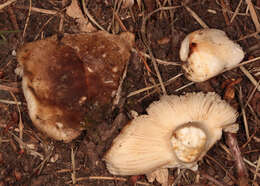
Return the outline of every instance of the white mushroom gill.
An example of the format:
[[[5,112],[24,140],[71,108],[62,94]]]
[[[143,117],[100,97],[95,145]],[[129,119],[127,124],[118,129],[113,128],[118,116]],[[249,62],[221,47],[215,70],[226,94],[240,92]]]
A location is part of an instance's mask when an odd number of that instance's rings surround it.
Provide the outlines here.
[[[196,162],[201,159],[222,135],[222,129],[234,123],[237,117],[237,112],[228,104],[224,101],[215,93],[190,93],[183,96],[163,96],[160,100],[153,103],[147,108],[147,115],[143,115],[139,116],[130,122],[122,131],[119,136],[114,139],[112,146],[106,154],[104,158],[108,169],[111,174],[120,175],[137,175],[150,173],[161,168],[171,168],[176,167],[193,169],[196,165]]]
[[[217,29],[201,29],[188,34],[181,44],[180,52],[180,58],[183,62],[182,66],[186,76],[190,80],[196,82],[204,81],[221,73],[223,70],[231,68],[241,62],[244,57],[244,53],[241,47],[237,44],[228,38],[226,34],[222,31]]]

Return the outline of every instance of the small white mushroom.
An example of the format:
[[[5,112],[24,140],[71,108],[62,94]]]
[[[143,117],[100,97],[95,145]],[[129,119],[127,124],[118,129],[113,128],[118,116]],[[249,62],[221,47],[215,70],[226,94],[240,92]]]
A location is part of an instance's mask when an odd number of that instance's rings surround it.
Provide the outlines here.
[[[186,36],[181,45],[180,52],[180,59],[184,62],[182,66],[186,76],[190,80],[196,82],[201,82],[211,78],[217,75],[225,70],[233,67],[242,61],[244,57],[244,53],[241,47],[237,44],[229,39],[226,34],[222,31],[217,29],[202,29],[193,32]]]
[[[197,161],[200,160],[215,143],[215,142],[221,138],[223,128],[229,127],[236,121],[237,113],[232,107],[223,100],[215,93],[209,93],[205,94],[201,93],[190,93],[183,96],[163,96],[160,100],[153,103],[147,108],[147,115],[141,115],[130,122],[122,131],[119,136],[114,139],[112,146],[105,155],[104,160],[106,161],[107,167],[110,173],[116,175],[133,175],[148,174],[158,169],[165,168],[172,168],[176,167],[193,169],[197,167]]]

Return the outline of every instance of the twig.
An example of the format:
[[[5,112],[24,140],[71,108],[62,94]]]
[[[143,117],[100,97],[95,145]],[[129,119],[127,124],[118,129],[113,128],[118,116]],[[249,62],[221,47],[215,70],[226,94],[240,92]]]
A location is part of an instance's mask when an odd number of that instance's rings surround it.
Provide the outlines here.
[[[61,14],[60,17],[59,30],[60,33],[63,33],[64,21],[64,14]],[[64,1],[66,0],[62,0],[61,5],[62,3],[62,9],[64,7],[66,2]]]
[[[245,111],[245,108],[243,102],[243,96],[241,87],[240,85],[239,94],[239,100],[242,113],[244,126],[245,127],[246,135],[247,139],[249,139],[249,131],[248,126],[247,119]]]
[[[130,92],[127,96],[127,97],[131,97],[135,95],[139,94],[145,91],[147,91],[156,87],[157,85],[157,87],[161,84],[158,84],[151,86],[140,89],[133,92]],[[179,77],[183,75],[183,73],[181,73],[171,78],[165,82],[164,83],[166,87],[170,82],[171,82]]]
[[[225,72],[236,68],[250,63],[255,62],[259,60],[260,60],[260,57],[256,57],[256,58],[251,59],[240,63],[233,67],[229,69],[227,69],[224,71],[222,72]]]
[[[158,9],[150,13],[145,17],[144,17],[142,22],[141,33],[144,44],[148,50],[151,58],[152,62],[153,65],[157,76],[162,90],[164,95],[167,95],[166,89],[163,83],[163,81],[159,71],[158,66],[156,62],[155,58],[151,49],[148,41],[146,37],[146,23],[149,18],[155,13],[159,11],[161,8]],[[177,8],[176,6],[175,8]]]
[[[55,171],[58,173],[63,173],[72,172],[74,170],[70,169],[62,169]],[[81,169],[79,168],[74,169],[77,171]]]
[[[6,104],[12,104],[10,105],[16,104],[21,105],[21,102],[17,102],[13,101],[0,99],[0,102]]]
[[[0,90],[9,91],[16,93],[20,92],[18,88],[14,87],[10,87],[5,85],[1,85],[0,83]]]
[[[256,134],[256,131],[258,130],[254,130],[253,134],[248,138],[247,139],[246,143],[245,143],[241,146],[241,150],[242,149],[246,148]]]
[[[236,183],[237,181],[234,176],[233,176],[229,173],[230,172],[226,170],[222,164],[221,164],[213,158],[211,156],[207,155],[204,155],[216,164],[223,170],[224,170],[227,175],[232,179],[232,181]]]
[[[177,92],[186,88],[196,83],[193,82],[191,82],[179,88],[174,90],[174,92]]]
[[[228,9],[226,4],[225,4],[224,0],[220,0],[222,8],[222,13],[224,17],[224,19],[226,23],[226,25],[229,25],[230,23],[229,18],[227,14],[227,9]]]
[[[255,86],[255,87],[251,93],[250,94],[245,105],[245,109],[246,108],[253,97],[256,91],[260,84],[260,79],[257,84],[257,86]]]
[[[228,145],[234,158],[236,167],[237,167],[238,179],[238,185],[243,186],[249,185],[248,184],[248,174],[247,169],[244,162],[238,145],[236,137],[236,134],[227,132],[229,133],[226,133],[226,142]]]
[[[113,111],[116,105],[117,106],[119,104],[122,92],[123,83],[127,73],[129,62],[128,60],[126,64],[125,63],[125,68],[123,72],[123,74],[120,79],[118,88],[117,89],[116,94],[113,100],[113,104],[112,109]]]
[[[249,167],[250,172],[251,172],[256,175],[256,176],[260,178],[260,173],[255,172],[255,170],[254,170],[250,168]]]
[[[186,9],[197,22],[204,28],[209,28],[205,22],[192,10],[187,6],[186,5],[184,6]]]
[[[258,32],[255,32],[251,34],[244,36],[237,40],[238,41],[244,40],[252,37],[256,37],[260,32],[260,31],[256,31]]]
[[[10,0],[0,5],[0,10],[4,8],[17,1],[18,0]]]
[[[242,0],[240,0],[240,1],[237,7],[236,8],[236,9],[232,17],[231,16],[230,25],[238,14],[239,10],[239,9],[242,3]]]
[[[243,158],[243,161],[249,165],[255,168],[256,168],[256,165],[245,158]]]
[[[155,58],[155,59],[158,64],[167,65],[180,66],[181,64],[177,62],[167,61],[162,60],[160,59]],[[147,54],[143,52],[140,51],[139,53],[136,49],[132,48],[131,51],[136,53],[139,54],[143,55],[143,56],[148,58],[151,59],[151,57]]]
[[[219,186],[224,186],[224,184],[217,180],[213,177],[207,174],[204,173],[200,175],[210,181]]]
[[[260,91],[260,86],[259,88],[258,83],[255,79],[249,72],[245,67],[241,66],[240,65],[240,70],[244,73],[254,86],[256,86],[258,91]]]
[[[20,108],[18,104],[18,102],[15,96],[12,92],[9,92],[13,98],[16,104],[19,115],[19,125],[18,123],[19,129],[19,136],[22,142],[23,138],[23,132],[24,126],[22,120],[21,112]],[[20,149],[23,150],[24,149],[22,145],[20,145]]]
[[[73,185],[74,183],[75,185],[77,181],[76,176],[76,171],[75,158],[75,154],[73,149],[71,146],[71,155],[72,167],[72,171],[71,176]]]
[[[32,11],[45,14],[51,15],[55,15],[59,13],[58,11],[54,10],[49,10],[35,7],[31,7],[31,11]],[[21,6],[17,5],[16,8],[21,9],[30,9],[30,7],[25,6]]]
[[[82,0],[82,5],[84,14],[88,17],[89,20],[94,24],[101,30],[106,31],[100,24],[96,22],[96,21],[93,17],[89,12],[86,5],[85,0]]]
[[[15,12],[14,12],[12,7],[10,5],[7,9],[7,10],[9,14],[9,16],[11,20],[12,24],[14,28],[14,30],[19,30],[19,27],[17,21]],[[18,33],[19,35],[19,32]]]
[[[99,176],[91,176],[87,177],[81,177],[76,179],[77,183],[78,181],[93,180],[110,180],[121,181],[125,182],[129,180],[128,179],[120,177],[115,177]],[[145,182],[137,181],[136,184],[149,186],[153,186],[154,185]],[[70,184],[73,182],[71,181],[70,181],[65,184]]]
[[[250,1],[252,0],[246,0],[247,5],[248,4],[251,17],[253,21],[256,28],[256,31],[260,31],[260,24],[256,13],[252,2]]]
[[[257,174],[260,168],[260,157],[259,155],[256,168],[253,180],[255,181],[256,179]]]
[[[8,131],[14,138],[17,143],[24,148],[32,155],[36,157],[39,157],[40,159],[44,159],[44,156],[36,151],[31,149],[32,148],[29,148],[28,144],[27,144],[24,142],[18,137],[13,133],[9,131]]]
[[[55,16],[53,16],[49,18],[40,29],[38,33],[35,37],[34,40],[37,40],[44,28]]]
[[[47,152],[48,152],[47,156],[42,160],[42,162],[32,171],[38,175],[40,175],[44,167],[51,157],[53,152],[54,148],[52,145],[51,148],[50,146]]]
[[[29,21],[31,13],[32,7],[32,0],[29,0],[29,8],[28,15],[26,19],[26,21],[23,32],[23,38],[25,38],[25,35],[26,31]]]

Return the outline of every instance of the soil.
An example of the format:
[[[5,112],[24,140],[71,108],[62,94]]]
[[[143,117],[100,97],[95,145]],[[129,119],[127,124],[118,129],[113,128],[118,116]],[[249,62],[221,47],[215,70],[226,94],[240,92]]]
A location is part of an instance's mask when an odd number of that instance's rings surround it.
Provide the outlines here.
[[[32,10],[29,15],[30,0],[20,0],[0,10],[0,132],[0,185],[72,185],[73,175],[78,179],[76,185],[149,185],[145,176],[133,177],[126,177],[114,176],[109,173],[102,158],[114,139],[131,118],[131,112],[135,111],[139,114],[143,114],[150,103],[159,99],[163,93],[156,89],[151,89],[131,96],[127,96],[137,90],[152,86],[154,81],[159,82],[152,63],[149,59],[140,58],[138,54],[133,52],[130,60],[126,77],[123,83],[123,90],[120,104],[110,111],[103,121],[86,131],[79,137],[72,142],[67,144],[50,139],[45,136],[34,127],[28,115],[27,105],[21,87],[21,78],[14,73],[17,66],[16,51],[25,43],[47,37],[61,32],[68,33],[80,33],[77,22],[63,13],[65,8],[71,1],[49,0],[45,1],[37,0],[32,1],[32,7],[61,12],[53,15]],[[177,8],[155,13],[147,20],[146,29],[146,34],[155,58],[160,59],[170,63],[158,65],[163,81],[166,81],[182,72],[178,53],[181,42],[187,34],[201,28],[200,24],[192,17],[182,4],[183,1],[154,1],[142,0],[140,8],[136,2],[131,9],[119,9],[118,15],[127,30],[133,32],[136,37],[136,48],[143,52],[149,53],[141,38],[141,27],[144,16],[162,6],[177,6]],[[185,88],[178,89],[191,82],[182,76],[166,85],[167,93],[179,95],[189,92],[209,92],[214,91],[224,98],[227,90],[222,84],[242,78],[240,82],[231,88],[235,95],[230,98],[230,104],[236,108],[240,114],[237,122],[240,127],[237,137],[239,147],[249,175],[248,180],[250,185],[260,185],[260,172],[256,173],[257,160],[259,166],[260,150],[260,93],[240,69],[236,68],[202,83],[196,83]],[[247,4],[243,0],[239,9],[239,13],[231,24],[229,22],[240,1],[224,0],[214,1],[208,0],[184,1],[209,27],[224,30],[231,39],[238,41],[247,54],[244,60],[256,58],[260,53],[259,34],[255,37],[244,37],[256,32],[254,23],[247,9]],[[198,171],[170,169],[169,174],[169,183],[177,185],[236,185],[239,178],[235,161],[228,148],[224,134],[222,139],[215,144],[200,163]],[[113,19],[113,10],[115,1],[87,0],[88,11],[103,28],[109,28]],[[259,60],[244,66],[253,76],[256,80],[260,80],[260,62]],[[111,30],[116,34],[124,31],[116,20]],[[19,120],[24,125],[22,142],[19,138]],[[255,6],[256,14],[260,13],[259,1],[252,1]],[[59,30],[61,15],[65,15],[63,30]],[[245,124],[246,120],[249,131],[249,140],[246,135]],[[224,11],[222,1],[232,12]],[[73,172],[72,159],[72,153],[75,158],[75,168]],[[156,181],[150,184],[159,185]],[[0,5],[7,1],[1,0]],[[245,115],[241,114],[244,107]],[[21,121],[18,119],[21,112]],[[224,15],[228,16],[226,21]],[[17,101],[13,100],[15,95]],[[175,61],[178,65],[173,65]]]

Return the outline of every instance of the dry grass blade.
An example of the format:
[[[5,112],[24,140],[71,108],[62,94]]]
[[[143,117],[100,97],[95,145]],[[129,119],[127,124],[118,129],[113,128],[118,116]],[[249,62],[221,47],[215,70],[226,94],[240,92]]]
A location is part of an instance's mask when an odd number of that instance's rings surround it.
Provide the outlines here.
[[[222,13],[224,17],[224,19],[226,23],[226,25],[229,25],[230,23],[229,18],[227,14],[227,12],[228,8],[225,2],[223,1],[225,0],[220,0],[220,1],[222,8]]]
[[[152,86],[146,87],[142,89],[136,90],[138,91],[130,92],[127,96],[127,97],[131,97],[133,96],[149,90],[157,87],[161,85],[159,84],[157,84]],[[183,75],[183,73],[181,73],[173,77],[165,82],[163,83],[166,85],[167,85],[174,80]]]
[[[186,5],[184,6],[186,9],[197,22],[204,28],[209,28],[205,22],[191,9],[187,6]]]
[[[52,10],[43,9],[41,8],[31,7],[31,11],[35,12],[40,13],[51,15],[55,15],[59,13],[58,11]],[[30,9],[30,7],[17,5],[16,8],[21,9]]]
[[[259,88],[258,83],[255,79],[249,72],[245,67],[241,66],[240,69],[247,77],[251,82],[254,86],[256,86],[258,91],[260,91],[260,86]]]
[[[239,93],[239,100],[242,114],[243,118],[244,128],[245,126],[246,136],[248,140],[250,136],[249,134],[249,131],[248,126],[247,119],[245,111],[245,108],[243,102],[243,98],[242,89],[240,86]]]
[[[81,177],[76,179],[77,183],[79,181],[94,180],[110,180],[127,182],[129,180],[126,178],[119,177],[115,177],[99,176],[90,176],[88,177]],[[136,184],[138,185],[153,186],[153,184],[150,184],[145,182],[137,181]],[[73,182],[71,181],[70,181],[65,184],[70,184]]]
[[[260,25],[256,12],[254,8],[254,6],[251,0],[246,0],[247,5],[248,4],[251,17],[253,21],[257,31],[260,31]]]
[[[17,93],[20,92],[18,88],[14,87],[10,87],[5,85],[1,85],[0,83],[0,90],[9,91]]]
[[[73,185],[74,183],[75,185],[77,181],[76,178],[76,173],[75,158],[75,154],[73,149],[71,146],[71,155],[72,167],[72,171],[71,176]]]
[[[59,29],[58,29],[60,33],[63,33],[64,23],[64,14],[61,14],[60,16]],[[66,0],[62,0],[61,5],[62,3],[62,7],[64,7],[66,3]]]
[[[55,18],[55,14],[54,16],[50,17],[43,25],[40,29],[40,30],[36,36],[35,36],[34,40],[37,40],[40,36],[42,34],[43,30],[45,27],[46,26],[51,22],[51,20]],[[57,13],[56,15],[58,15]]]
[[[256,91],[260,84],[260,79],[257,84],[257,86],[255,86],[255,87],[251,93],[250,94],[245,105],[246,108],[253,97]]]
[[[217,161],[215,159],[208,155],[205,155],[205,156],[215,163],[217,165],[223,170],[224,170],[228,177],[229,176],[232,180],[233,182],[237,182],[234,176],[231,175],[228,170],[225,169],[224,166]]]
[[[143,41],[145,45],[149,52],[149,54],[151,58],[152,63],[156,72],[156,74],[158,78],[162,91],[164,95],[167,95],[166,89],[163,83],[163,81],[159,71],[157,63],[151,49],[148,41],[146,37],[146,23],[149,18],[155,13],[162,10],[166,10],[166,8],[171,8],[169,9],[173,8],[174,9],[180,7],[178,6],[174,7],[164,7],[157,9],[150,13],[145,17],[144,17],[142,22],[141,33]]]
[[[173,91],[176,92],[180,91],[196,83],[193,82],[191,82]]]
[[[44,167],[51,157],[52,153],[54,149],[54,147],[52,146],[50,147],[49,147],[47,156],[43,159],[43,161],[39,164],[40,165],[36,167],[33,172],[37,174],[38,175],[40,175]]]
[[[0,102],[6,104],[10,104],[11,105],[15,104],[18,105],[16,104],[21,105],[21,102],[17,102],[13,101],[0,99]]]
[[[29,8],[28,15],[26,19],[25,26],[24,25],[23,35],[22,35],[24,39],[25,37],[26,31],[28,26],[31,13],[32,7],[32,0],[29,0]]]
[[[113,100],[113,104],[112,111],[115,107],[115,106],[119,104],[121,96],[123,84],[125,78],[126,78],[128,68],[129,60],[125,66],[125,68],[122,76],[121,76],[118,88],[116,92],[116,94]]]
[[[0,5],[0,10],[4,8],[17,1],[18,0],[10,0]]]
[[[181,66],[181,64],[177,62],[167,61],[166,61],[159,59],[155,58],[156,62],[159,64],[166,65]],[[143,55],[143,56],[149,58],[147,59],[151,59],[151,57],[147,54],[143,52],[139,51],[138,51],[135,49],[133,47],[131,51],[135,52],[135,53]]]
[[[236,8],[235,12],[232,17],[230,21],[230,25],[238,14],[239,10],[239,9],[242,3],[242,0],[240,0],[240,1],[237,7]]]
[[[23,146],[24,150],[25,148],[27,152],[28,150],[29,154],[30,154],[36,157],[39,157],[42,161],[44,158],[44,156],[38,152],[30,148],[29,146],[13,133],[9,131],[8,131],[14,138],[17,143],[21,146]]]
[[[21,112],[20,108],[18,104],[18,102],[15,96],[12,92],[9,92],[13,98],[16,104],[19,115],[19,125],[18,123],[19,129],[19,136],[22,141],[23,139],[23,132],[24,126],[22,120]],[[23,150],[23,146],[20,146],[21,150]]]
[[[242,62],[235,66],[231,68],[224,71],[222,72],[225,72],[236,68],[250,63],[255,62],[259,60],[260,60],[260,57],[258,57]]]
[[[257,174],[260,168],[260,157],[259,155],[256,168],[253,180],[255,181],[256,179]]]
[[[96,25],[100,30],[106,31],[100,24],[96,22],[96,21],[93,17],[89,12],[86,5],[86,0],[82,0],[81,2],[82,2],[83,11],[84,13],[92,23]]]
[[[160,83],[161,87],[162,90],[164,95],[167,95],[166,89],[163,83],[162,77],[161,76],[156,62],[151,49],[148,41],[146,37],[146,22],[150,17],[152,14],[152,13],[143,18],[142,26],[141,31],[141,33],[144,44],[148,50],[149,52],[150,57],[157,76]]]
[[[252,37],[256,37],[260,32],[260,31],[258,31],[251,34],[247,34],[249,35],[244,36],[237,40],[238,41],[244,40]]]
[[[213,177],[209,175],[204,173],[205,174],[200,175],[205,178],[211,182],[218,186],[223,186],[225,185],[221,183],[221,182],[217,180]]]
[[[250,161],[245,158],[243,158],[243,161],[249,165],[255,168],[256,168],[256,165]]]

